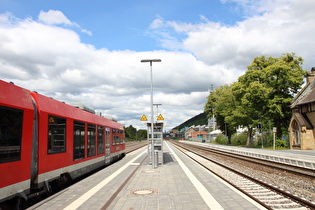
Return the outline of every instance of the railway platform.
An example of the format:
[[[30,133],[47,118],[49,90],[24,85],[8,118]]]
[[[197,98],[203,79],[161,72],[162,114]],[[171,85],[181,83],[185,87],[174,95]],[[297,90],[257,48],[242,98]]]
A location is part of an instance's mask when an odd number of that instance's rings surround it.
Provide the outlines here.
[[[267,160],[283,164],[297,166],[310,169],[315,170],[315,150],[273,150],[253,148],[241,147],[233,146],[229,146],[214,144],[196,142],[188,141],[179,141],[188,144],[196,144],[205,147],[237,154],[260,159]]]
[[[125,158],[115,163],[75,184],[29,208],[30,209],[97,209],[124,209],[128,210],[133,209],[159,209],[163,210],[168,209],[185,209],[189,210],[198,209],[247,209],[265,209],[257,203],[234,188],[181,153],[173,146],[167,142],[164,142],[164,164],[154,168],[148,163],[147,152],[146,147],[128,154]]]

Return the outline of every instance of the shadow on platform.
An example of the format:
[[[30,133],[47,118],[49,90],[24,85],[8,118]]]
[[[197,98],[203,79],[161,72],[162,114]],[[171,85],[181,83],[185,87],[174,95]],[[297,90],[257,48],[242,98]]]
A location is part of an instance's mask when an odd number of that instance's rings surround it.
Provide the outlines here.
[[[162,164],[168,164],[166,163],[174,162],[173,158],[172,157],[169,153],[170,152],[164,152],[163,155],[163,161],[164,163]]]

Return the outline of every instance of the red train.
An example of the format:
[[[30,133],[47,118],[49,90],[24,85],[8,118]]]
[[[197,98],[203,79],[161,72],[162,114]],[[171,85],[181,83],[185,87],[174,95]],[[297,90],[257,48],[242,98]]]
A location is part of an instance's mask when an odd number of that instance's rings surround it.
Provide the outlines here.
[[[0,181],[0,204],[11,202],[18,203],[17,201],[26,200],[35,195],[51,189],[51,187],[59,183],[64,183],[82,176],[96,169],[109,164],[125,156],[125,146],[123,126],[116,122],[64,103],[6,82],[0,80]]]

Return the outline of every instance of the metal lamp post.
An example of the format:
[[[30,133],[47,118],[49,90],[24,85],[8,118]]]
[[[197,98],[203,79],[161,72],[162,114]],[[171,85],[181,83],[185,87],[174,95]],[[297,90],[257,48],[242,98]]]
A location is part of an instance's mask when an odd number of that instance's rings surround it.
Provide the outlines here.
[[[143,59],[145,60],[141,60],[141,62],[150,62],[150,69],[151,85],[151,156],[152,168],[154,169],[154,137],[154,131],[153,127],[154,123],[153,112],[153,85],[152,68],[152,63],[155,62],[161,62],[161,59]]]
[[[156,115],[158,118],[158,113],[159,115],[158,111],[158,107],[162,105],[163,104],[154,104],[152,105],[157,107],[157,111]]]

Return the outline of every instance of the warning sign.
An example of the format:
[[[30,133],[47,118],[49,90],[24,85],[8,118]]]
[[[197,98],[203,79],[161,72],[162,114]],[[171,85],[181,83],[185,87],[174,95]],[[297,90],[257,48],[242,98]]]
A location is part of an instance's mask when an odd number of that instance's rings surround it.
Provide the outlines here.
[[[160,114],[157,118],[158,121],[163,120],[164,120],[164,117]]]
[[[141,121],[147,121],[147,117],[144,115],[143,114],[140,120]]]

